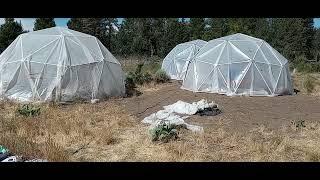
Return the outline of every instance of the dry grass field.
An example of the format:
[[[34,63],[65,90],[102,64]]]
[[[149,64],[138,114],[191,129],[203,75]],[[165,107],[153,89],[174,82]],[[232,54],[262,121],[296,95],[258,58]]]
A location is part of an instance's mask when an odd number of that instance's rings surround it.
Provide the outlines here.
[[[268,130],[263,126],[251,129],[246,133],[229,132],[225,131],[223,122],[216,128],[206,128],[204,134],[194,133],[184,130],[179,134],[180,138],[176,141],[172,141],[168,143],[156,143],[151,141],[147,126],[141,124],[137,118],[130,116],[120,104],[118,99],[96,104],[82,104],[68,105],[67,107],[50,105],[42,106],[42,114],[35,118],[26,118],[14,113],[18,105],[6,102],[1,104],[1,131],[0,142],[15,153],[31,157],[44,158],[50,161],[320,161],[320,127],[318,123],[306,124],[306,128],[298,128],[291,126],[276,131]]]
[[[41,115],[34,117],[24,117],[16,112],[20,105],[9,101],[0,101],[0,144],[9,148],[14,154],[46,159],[50,161],[179,161],[320,161],[320,120],[320,113],[316,113],[320,106],[320,89],[318,83],[320,75],[312,74],[315,79],[311,81],[314,86],[311,93],[307,91],[310,82],[306,83],[306,75],[296,73],[293,77],[296,88],[302,91],[298,95],[282,97],[266,98],[236,97],[228,97],[220,95],[210,94],[195,95],[191,92],[181,90],[177,82],[154,85],[146,85],[138,88],[143,94],[138,97],[111,99],[94,104],[81,102],[65,105],[48,103],[39,105],[41,109]],[[204,133],[193,133],[187,130],[180,130],[178,140],[167,143],[152,142],[147,125],[141,123],[142,118],[160,109],[164,105],[173,103],[180,99],[191,102],[204,97],[217,102],[223,109],[223,114],[211,117],[193,116],[189,121],[204,126]],[[138,116],[137,113],[149,106],[157,104],[159,97],[163,97],[161,103]],[[291,123],[296,122],[301,117],[305,122],[305,128]],[[239,105],[244,105],[243,107],[236,109]],[[291,117],[302,115],[295,119]],[[268,112],[263,113],[267,108]],[[274,104],[278,107],[273,108]]]

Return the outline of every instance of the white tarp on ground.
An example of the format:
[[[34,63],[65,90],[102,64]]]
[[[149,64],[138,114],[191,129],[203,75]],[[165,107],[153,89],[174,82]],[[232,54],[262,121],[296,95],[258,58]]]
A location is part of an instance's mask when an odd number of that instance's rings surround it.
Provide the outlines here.
[[[203,46],[190,62],[183,82],[182,89],[190,90],[196,92],[203,92],[225,94],[230,96],[237,95],[262,96],[274,96],[294,93],[293,92],[292,83],[289,69],[288,60],[266,42],[264,40],[252,37],[241,33],[238,33],[209,41],[205,46]]]
[[[64,101],[68,101],[79,98],[84,99],[98,99],[110,96],[119,96],[124,95],[125,91],[124,75],[120,63],[96,37],[69,29],[60,27],[55,27],[22,34],[18,36],[0,56],[0,97],[23,101],[45,101],[49,100]]]
[[[162,69],[169,75],[171,79],[182,80],[183,80],[188,67],[188,65],[190,61],[199,50],[199,49],[203,47],[207,42],[202,40],[194,40],[192,41],[191,41],[179,44],[172,49],[164,59],[162,65]]]
[[[203,99],[197,102],[193,102],[192,104],[181,101],[179,101],[173,104],[166,106],[164,106],[164,109],[150,115],[150,116],[146,117],[141,121],[144,123],[151,124],[151,125],[150,129],[156,127],[159,123],[163,121],[168,124],[183,125],[185,125],[187,129],[194,131],[203,131],[203,127],[198,126],[189,124],[184,121],[184,119],[188,118],[188,116],[184,116],[182,117],[177,114],[182,114],[191,115],[195,114],[199,111],[197,110],[202,110],[206,108],[213,107],[217,105],[213,102],[209,103],[205,100]]]

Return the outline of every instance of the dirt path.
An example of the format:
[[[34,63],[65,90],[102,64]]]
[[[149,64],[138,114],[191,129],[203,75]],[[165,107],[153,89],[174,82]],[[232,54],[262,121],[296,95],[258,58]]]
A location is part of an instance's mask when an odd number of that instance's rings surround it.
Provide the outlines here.
[[[130,114],[137,116],[139,120],[157,111],[162,109],[163,106],[174,103],[179,100],[190,102],[198,101],[204,98],[210,101],[216,102],[222,110],[224,112],[218,116],[210,117],[191,116],[187,121],[193,124],[201,125],[205,127],[215,128],[217,124],[224,124],[225,129],[236,132],[245,132],[251,129],[262,125],[275,130],[288,125],[293,121],[298,120],[305,120],[306,123],[316,121],[320,121],[320,98],[315,96],[299,95],[273,97],[229,97],[224,95],[204,93],[193,93],[193,92],[180,89],[180,84],[177,82],[173,82],[161,86],[149,91],[144,91],[141,96],[123,99],[121,102]]]

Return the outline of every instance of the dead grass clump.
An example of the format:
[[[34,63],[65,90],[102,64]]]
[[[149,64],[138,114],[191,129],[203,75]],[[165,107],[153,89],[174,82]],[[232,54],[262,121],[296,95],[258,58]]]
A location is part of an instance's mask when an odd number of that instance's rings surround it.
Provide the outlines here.
[[[186,161],[190,160],[194,158],[194,156],[190,150],[191,148],[192,150],[191,144],[186,142],[178,142],[172,141],[167,145],[166,144],[165,148],[168,152],[169,155],[170,153],[170,161]]]
[[[320,74],[318,73],[295,73],[292,78],[293,78],[293,87],[299,90],[303,93],[305,94],[318,95],[316,96],[320,95],[320,83],[319,78],[320,80]]]
[[[13,154],[27,156],[25,157],[36,158],[34,157],[40,158],[44,156],[44,155],[40,148],[38,144],[25,135],[24,136],[15,134],[16,133],[4,133],[6,134],[1,133],[0,137],[0,141],[2,145],[9,149]]]
[[[316,152],[307,152],[306,155],[307,161],[316,162],[320,162],[320,153]]]
[[[114,129],[110,127],[108,128],[104,128],[98,131],[97,136],[99,137],[97,143],[103,145],[109,145],[116,144],[119,140],[116,135],[116,133]]]
[[[315,126],[308,126],[300,131],[296,131],[295,134],[285,133],[276,131],[268,131],[262,125],[261,127],[245,134],[230,134],[222,130],[215,130],[211,129],[206,131],[202,134],[188,133],[178,141],[173,141],[167,144],[163,144],[170,161],[255,161],[319,161],[320,153],[317,153],[320,148],[319,138],[316,134],[320,133],[320,129],[315,129]]]
[[[214,132],[209,130],[202,134],[200,133],[195,133],[186,131],[182,132],[179,136],[180,137],[178,141],[173,141],[167,144],[168,145],[164,144],[166,150],[169,155],[171,161],[218,161],[221,159],[221,155],[218,150],[224,148],[229,145],[221,144],[226,136],[225,132],[221,129]]]
[[[309,74],[305,75],[305,76],[303,80],[303,86],[306,92],[308,93],[312,93],[315,87],[315,83],[316,79]]]
[[[64,148],[59,145],[49,136],[46,141],[45,144],[44,149],[44,153],[42,154],[46,155],[43,157],[49,161],[58,162],[65,162],[70,161],[70,156]]]

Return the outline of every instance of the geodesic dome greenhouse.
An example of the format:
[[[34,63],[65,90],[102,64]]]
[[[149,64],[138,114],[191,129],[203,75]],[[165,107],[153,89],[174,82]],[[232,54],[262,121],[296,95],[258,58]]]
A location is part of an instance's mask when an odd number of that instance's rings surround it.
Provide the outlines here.
[[[204,46],[207,42],[202,40],[193,40],[195,41],[186,42],[178,45],[173,48],[164,59],[162,65],[162,69],[169,75],[171,79],[182,80],[183,80],[184,77],[187,70],[187,67],[190,61],[193,57],[199,50],[200,48]]]
[[[19,35],[0,56],[0,95],[4,98],[14,99],[20,101],[46,101],[50,100],[59,101],[70,101],[76,99],[96,99],[103,98],[107,96],[121,96],[125,94],[124,74],[118,61],[96,37],[86,34],[65,28],[57,27],[45,29]]]
[[[262,96],[272,96],[288,94],[292,94],[293,88],[287,59],[263,40],[239,33],[231,35],[209,41],[197,54],[190,63],[189,65],[181,88],[184,89],[196,92],[205,92],[225,94],[230,96],[237,95]]]

